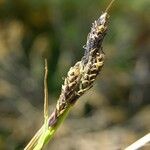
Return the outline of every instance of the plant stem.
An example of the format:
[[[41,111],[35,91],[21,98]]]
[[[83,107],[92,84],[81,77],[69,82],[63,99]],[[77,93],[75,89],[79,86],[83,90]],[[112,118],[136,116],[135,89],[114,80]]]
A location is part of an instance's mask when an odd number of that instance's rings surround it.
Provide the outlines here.
[[[63,113],[58,119],[58,120],[57,124],[53,127],[47,128],[42,134],[39,139],[37,144],[35,146],[33,150],[41,150],[45,144],[47,144],[51,139],[60,125],[61,125],[67,116],[71,108],[71,105],[67,108],[66,109]]]

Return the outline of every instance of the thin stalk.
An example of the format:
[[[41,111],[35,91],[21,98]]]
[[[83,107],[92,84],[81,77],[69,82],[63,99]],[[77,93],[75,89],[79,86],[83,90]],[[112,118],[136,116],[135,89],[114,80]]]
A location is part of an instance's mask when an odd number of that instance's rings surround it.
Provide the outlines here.
[[[125,150],[137,150],[149,144],[150,144],[150,133],[147,134],[143,137],[138,140],[129,146],[124,149]]]
[[[59,127],[63,122],[67,116],[71,108],[71,106],[67,108],[64,112],[59,118],[57,124],[53,127],[51,127],[44,132],[42,134],[39,139],[37,144],[33,150],[41,150],[44,146],[45,145],[49,142],[54,135],[57,130]]]

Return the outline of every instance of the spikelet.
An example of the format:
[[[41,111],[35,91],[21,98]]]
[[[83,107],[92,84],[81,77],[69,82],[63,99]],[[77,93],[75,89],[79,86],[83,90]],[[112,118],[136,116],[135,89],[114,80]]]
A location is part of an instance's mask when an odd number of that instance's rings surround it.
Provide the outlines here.
[[[84,55],[81,60],[82,61],[77,62],[73,67],[71,67],[66,77],[62,86],[61,93],[54,110],[50,117],[48,119],[48,97],[46,80],[47,78],[47,63],[46,65],[45,74],[45,78],[44,82],[45,88],[44,118],[45,118],[44,123],[44,124],[33,137],[25,148],[25,150],[37,149],[42,149],[43,146],[48,143],[48,142],[53,136],[59,126],[63,121],[67,115],[67,114],[70,110],[71,107],[78,99],[80,97],[88,90],[92,87],[94,82],[96,78],[100,72],[104,64],[105,55],[102,49],[102,44],[105,36],[107,32],[108,18],[108,13],[107,13],[110,9],[115,0],[111,0],[111,1],[105,10],[99,18],[92,25],[91,30],[87,37],[87,41],[85,46],[84,47],[85,51]]]
[[[108,24],[107,20],[108,16],[106,12],[100,16],[98,20],[95,21],[92,25],[90,33],[88,35],[86,45],[84,46],[85,52],[83,58],[72,67],[70,69],[66,77],[62,86],[62,88],[60,96],[57,102],[56,108],[52,115],[50,116],[49,121],[49,127],[54,126],[57,122],[58,117],[65,111],[67,107],[74,104],[81,95],[82,95],[93,86],[93,82],[94,82],[101,69],[104,64],[104,60],[105,56],[104,52],[102,50],[102,43],[107,31],[107,24]]]

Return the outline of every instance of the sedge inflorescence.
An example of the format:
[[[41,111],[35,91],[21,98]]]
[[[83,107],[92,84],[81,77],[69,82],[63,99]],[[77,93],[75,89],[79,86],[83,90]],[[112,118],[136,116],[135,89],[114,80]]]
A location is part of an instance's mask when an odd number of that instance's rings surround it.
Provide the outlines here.
[[[87,41],[85,46],[84,47],[85,51],[84,55],[81,60],[82,61],[78,61],[73,67],[72,66],[68,72],[67,76],[64,81],[64,83],[62,86],[61,93],[59,99],[58,99],[56,107],[49,119],[49,127],[50,127],[54,126],[57,122],[57,120],[61,114],[65,111],[67,107],[74,104],[80,96],[81,96],[88,90],[93,86],[93,82],[94,82],[96,78],[104,64],[104,61],[105,55],[102,49],[102,43],[107,31],[107,27],[108,21],[107,22],[108,16],[106,12],[105,11],[92,25],[91,30],[87,37]]]

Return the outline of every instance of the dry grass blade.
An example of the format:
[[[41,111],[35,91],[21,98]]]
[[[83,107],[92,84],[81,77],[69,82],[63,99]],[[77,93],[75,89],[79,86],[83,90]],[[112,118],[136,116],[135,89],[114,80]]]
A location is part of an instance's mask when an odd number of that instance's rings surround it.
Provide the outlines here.
[[[44,116],[46,122],[48,118],[48,88],[47,83],[48,69],[47,61],[45,58],[45,70],[44,83]]]
[[[124,149],[127,150],[135,150],[140,149],[140,148],[145,146],[149,144],[150,142],[150,133],[149,133],[143,137],[132,144],[126,148]]]
[[[33,150],[33,149],[35,146],[42,133],[44,129],[44,124],[36,133],[29,142],[24,149],[25,150]]]
[[[28,144],[24,149],[25,150],[32,150],[37,143],[44,130],[46,130],[48,127],[48,125],[46,126],[48,119],[48,90],[47,83],[48,69],[47,61],[45,58],[45,68],[44,83],[44,125],[41,127],[30,141]]]

